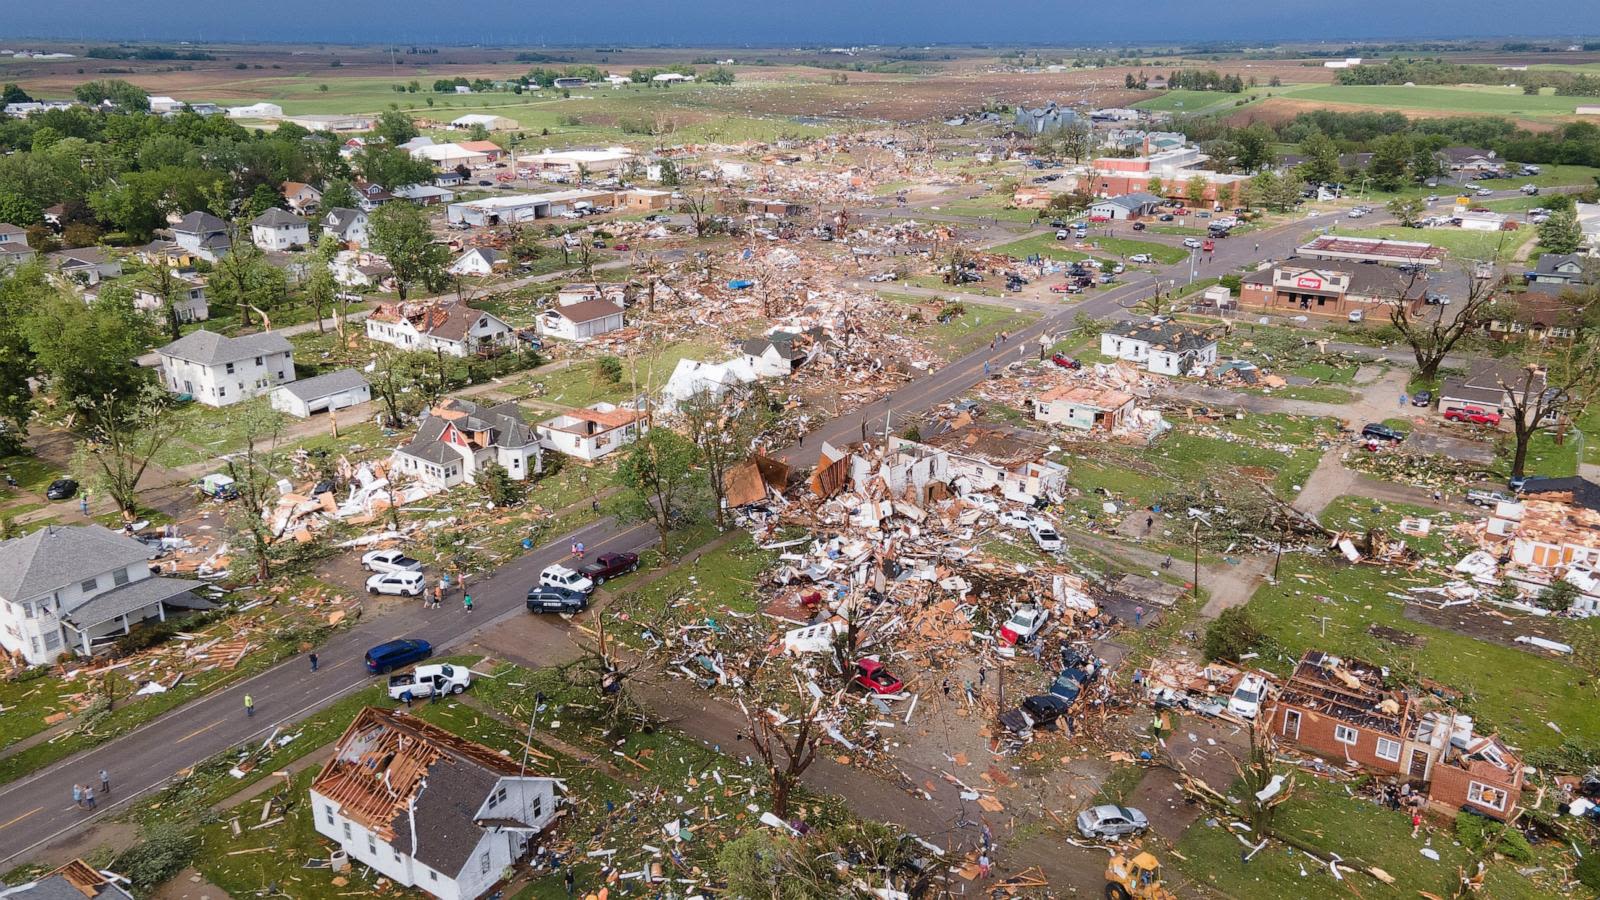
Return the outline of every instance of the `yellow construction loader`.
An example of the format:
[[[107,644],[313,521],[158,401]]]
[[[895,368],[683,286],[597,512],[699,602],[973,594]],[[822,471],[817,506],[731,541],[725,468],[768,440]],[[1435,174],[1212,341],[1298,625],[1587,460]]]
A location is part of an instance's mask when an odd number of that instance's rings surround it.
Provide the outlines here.
[[[1110,857],[1105,874],[1106,884],[1105,895],[1108,900],[1176,900],[1176,895],[1162,887],[1159,861],[1150,852],[1139,852],[1130,859],[1119,852]]]

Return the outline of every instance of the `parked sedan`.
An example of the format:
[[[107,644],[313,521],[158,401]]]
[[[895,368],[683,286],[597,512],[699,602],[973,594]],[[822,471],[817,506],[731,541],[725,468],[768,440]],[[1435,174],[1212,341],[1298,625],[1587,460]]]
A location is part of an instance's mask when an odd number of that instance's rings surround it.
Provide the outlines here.
[[[1027,529],[1032,523],[1033,519],[1029,514],[1020,510],[1006,510],[999,513],[997,519],[1000,525],[1018,529]]]
[[[1129,262],[1140,264],[1149,264],[1154,261],[1152,255],[1145,253],[1137,253],[1128,258]]]
[[[1413,393],[1411,400],[1413,407],[1426,408],[1432,406],[1433,395],[1430,390],[1418,390]]]
[[[1070,710],[1070,702],[1053,694],[1042,694],[1028,697],[1017,708],[1002,714],[1000,718],[1001,725],[1014,733],[1023,733],[1052,724]]]
[[[1149,826],[1149,821],[1144,813],[1136,809],[1117,805],[1107,804],[1086,809],[1077,816],[1077,827],[1081,834],[1088,839],[1115,839],[1145,831]]]
[[[419,572],[423,569],[423,563],[408,556],[400,549],[383,549],[369,552],[362,556],[361,564],[365,570],[376,573]]]
[[[1369,423],[1362,428],[1361,436],[1364,438],[1388,441],[1398,443],[1404,440],[1405,434],[1380,423]]]
[[[1502,418],[1501,414],[1475,406],[1462,406],[1460,407],[1450,407],[1445,410],[1443,418],[1447,421],[1455,421],[1481,425],[1499,426]]]
[[[550,586],[536,586],[529,589],[526,596],[526,604],[528,611],[536,613],[552,612],[561,613],[576,613],[586,609],[588,601],[587,595],[563,588]]]
[[[1200,249],[1204,243],[1200,239],[1192,237],[1186,239],[1182,242],[1184,247],[1192,249]]]
[[[75,480],[63,478],[54,481],[47,487],[46,494],[47,499],[54,501],[66,500],[72,498],[77,493],[79,486]]]

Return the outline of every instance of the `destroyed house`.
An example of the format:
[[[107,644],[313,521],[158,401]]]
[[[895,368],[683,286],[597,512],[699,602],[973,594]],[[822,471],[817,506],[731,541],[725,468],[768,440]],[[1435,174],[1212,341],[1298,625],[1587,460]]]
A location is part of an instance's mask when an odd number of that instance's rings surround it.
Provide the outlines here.
[[[1083,385],[1059,386],[1034,397],[1034,417],[1038,421],[1062,425],[1079,430],[1113,432],[1119,430],[1133,409],[1134,397],[1124,392],[1106,388],[1099,388]]]
[[[507,869],[524,856],[535,838],[557,818],[556,779],[523,775],[523,768],[504,755],[401,712],[368,707],[361,711],[334,747],[333,754],[309,789],[316,830],[354,859],[397,883],[445,900],[472,900],[488,893]]]
[[[467,400],[452,398],[433,408],[423,419],[413,440],[395,450],[394,457],[399,470],[435,491],[475,480],[480,471],[491,463],[497,463],[515,480],[525,480],[530,472],[542,472],[542,451],[534,431],[522,422],[522,411],[513,401],[486,408]]]
[[[1410,698],[1405,693],[1388,689],[1382,672],[1373,665],[1316,651],[1307,651],[1278,695],[1270,722],[1276,736],[1306,748],[1334,762],[1351,762],[1366,768],[1397,774],[1402,771],[1402,749],[1415,725],[1415,712]]]
[[[874,483],[881,483],[890,498],[910,498],[918,502],[936,500],[952,477],[949,455],[942,451],[905,441],[898,443],[875,461],[863,453],[852,454],[849,459],[850,481],[854,491],[865,496],[878,496]],[[824,445],[824,456],[830,448]]]
[[[515,340],[515,329],[494,314],[473,308],[460,301],[447,300],[424,303],[383,303],[367,317],[365,325],[368,339],[409,350],[441,351],[452,356],[487,355],[507,348]]]
[[[0,649],[19,656],[32,665],[45,665],[74,650],[86,655],[146,620],[165,620],[168,609],[210,609],[212,604],[191,594],[202,582],[152,576],[149,563],[150,549],[142,542],[97,525],[64,527],[51,525],[27,535],[0,542]]]
[[[1216,363],[1218,342],[1216,336],[1207,330],[1162,319],[1124,321],[1114,324],[1101,334],[1101,353],[1106,356],[1131,361],[1152,372],[1172,376],[1186,375],[1195,370],[1206,368]]]
[[[1523,498],[1521,502],[1503,502],[1498,504],[1488,521],[1485,536],[1488,543],[1502,549],[1508,541],[1511,560],[1518,565],[1560,572],[1570,569],[1592,570],[1600,566],[1600,512],[1552,493]]]
[[[9,888],[0,883],[0,900],[133,900],[133,895],[119,885],[114,877],[95,869],[79,858],[74,860],[36,879]]]
[[[950,477],[960,493],[998,488],[1006,495],[1024,495],[1035,498],[1063,493],[1066,485],[1066,467],[1045,458],[1047,449],[1021,432],[997,427],[970,425],[927,437],[922,444],[895,437],[890,444],[893,449],[922,448],[948,453]]]
[[[760,377],[788,377],[810,358],[812,354],[821,348],[822,332],[820,328],[812,328],[801,334],[780,331],[776,331],[764,337],[746,340],[741,345],[741,355]]]
[[[1475,736],[1471,717],[1437,711],[1420,712],[1408,692],[1387,688],[1384,672],[1371,664],[1314,650],[1305,653],[1273,702],[1269,723],[1274,736],[1312,752],[1334,765],[1353,766],[1396,776],[1423,790],[1426,797],[1444,813],[1466,808],[1501,820],[1508,817],[1521,799],[1522,760],[1494,736]]]

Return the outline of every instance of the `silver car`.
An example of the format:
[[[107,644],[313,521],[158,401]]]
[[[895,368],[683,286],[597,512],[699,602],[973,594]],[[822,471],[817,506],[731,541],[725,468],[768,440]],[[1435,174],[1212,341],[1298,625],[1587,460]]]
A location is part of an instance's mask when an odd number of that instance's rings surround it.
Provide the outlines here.
[[[1077,827],[1081,834],[1087,839],[1114,839],[1145,831],[1150,825],[1145,814],[1136,809],[1117,805],[1106,804],[1084,810],[1077,817]]]

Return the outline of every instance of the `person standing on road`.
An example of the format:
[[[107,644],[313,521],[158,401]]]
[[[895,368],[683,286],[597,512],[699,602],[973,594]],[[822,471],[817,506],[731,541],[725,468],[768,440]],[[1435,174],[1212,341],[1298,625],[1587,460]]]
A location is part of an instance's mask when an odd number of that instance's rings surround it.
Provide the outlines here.
[[[99,776],[101,787],[102,794],[109,794],[111,789],[108,771],[104,769],[99,771]]]
[[[473,609],[473,597],[469,594],[464,594],[463,601],[464,611],[470,613]]]
[[[92,811],[96,808],[96,800],[92,786],[84,789],[84,801],[88,809]]]
[[[318,671],[319,665],[318,655],[314,652],[309,654],[310,671],[314,673]]]
[[[75,807],[83,808],[83,787],[75,782],[72,787],[72,794]]]
[[[253,698],[250,694],[246,694],[244,698],[244,707],[248,718],[253,717],[255,709],[255,703]]]
[[[444,583],[442,580],[436,583],[433,594],[433,604],[434,608],[440,608],[442,605],[442,601],[444,590]]]

